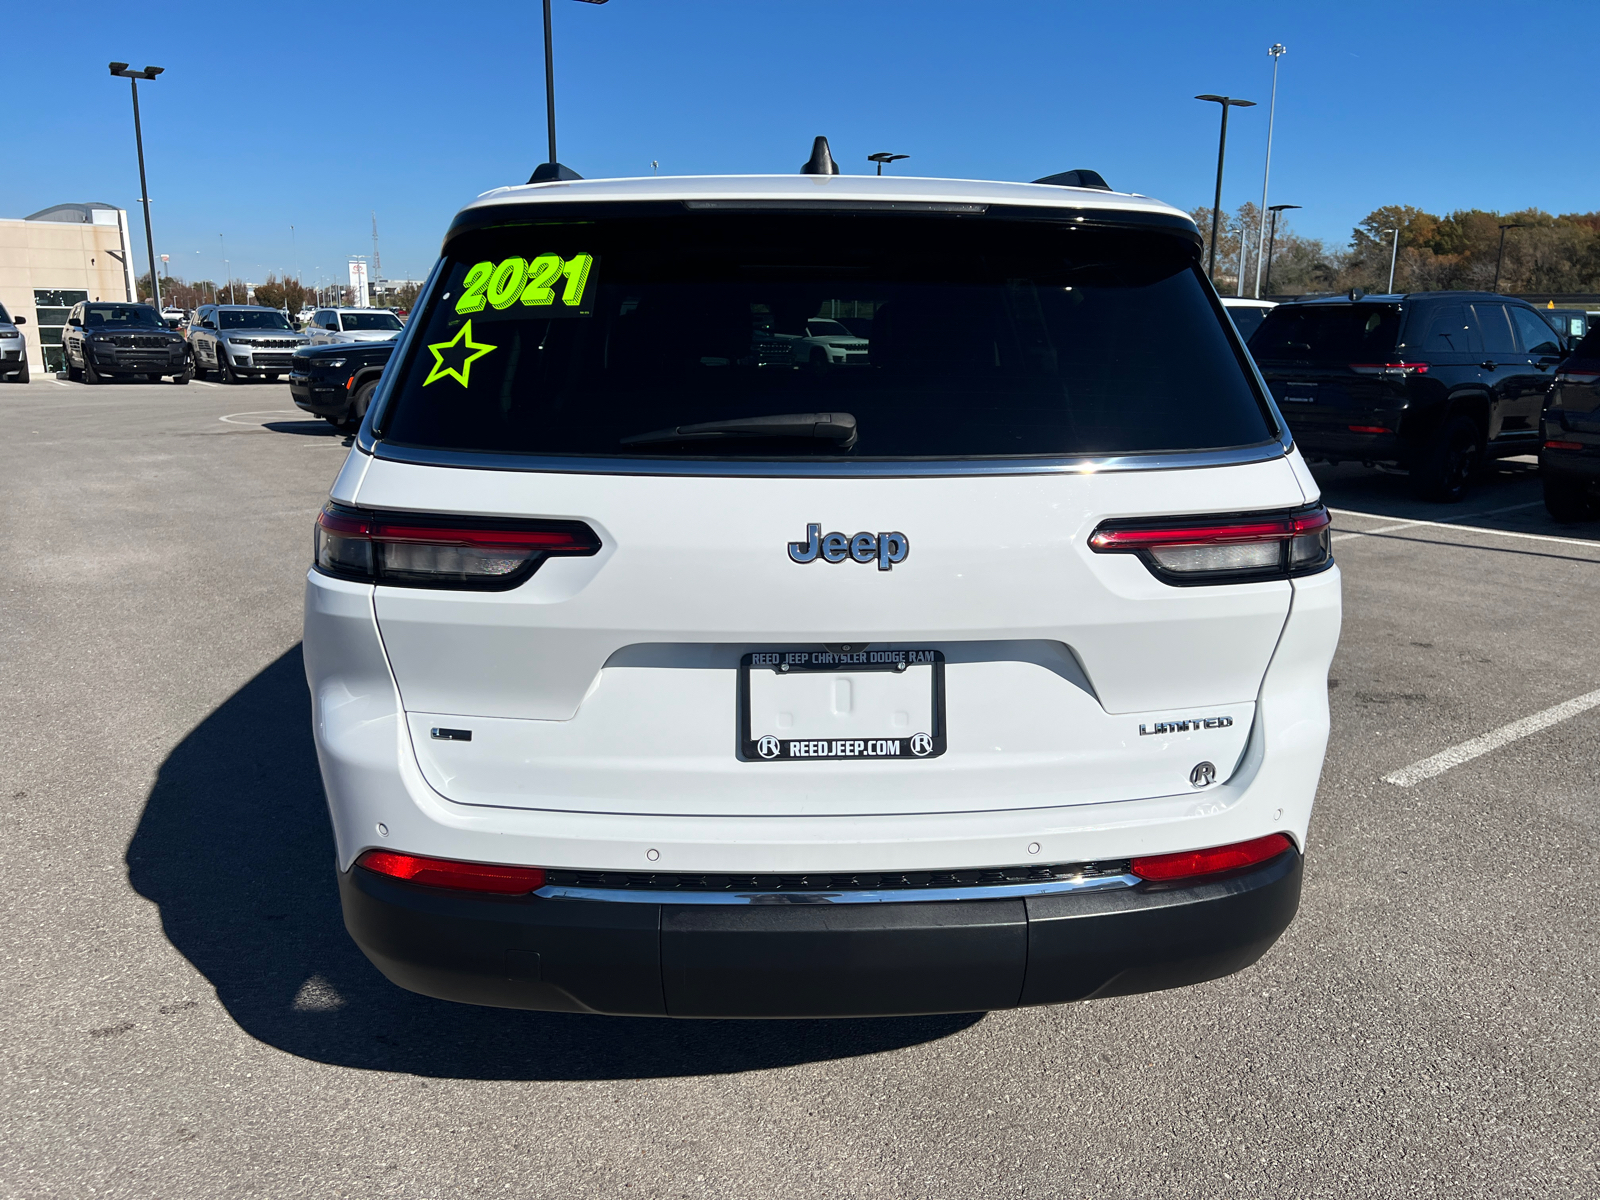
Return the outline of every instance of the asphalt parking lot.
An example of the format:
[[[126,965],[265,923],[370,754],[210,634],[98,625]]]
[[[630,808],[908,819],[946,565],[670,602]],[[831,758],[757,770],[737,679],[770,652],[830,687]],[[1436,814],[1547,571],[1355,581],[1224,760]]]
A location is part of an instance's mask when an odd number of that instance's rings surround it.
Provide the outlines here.
[[[1526,722],[1600,689],[1600,525],[1554,526],[1527,464],[1507,464],[1453,509],[1410,501],[1404,480],[1351,468],[1322,471],[1345,582],[1345,630],[1330,682],[1335,728],[1317,806],[1300,917],[1262,962],[1232,978],[1176,992],[982,1016],[839,1022],[672,1022],[480,1010],[408,995],[380,978],[342,929],[297,640],[312,518],[346,451],[344,437],[295,411],[284,386],[71,385],[0,385],[0,718],[8,745],[1,791],[0,1194],[7,1197],[807,1197],[1600,1196],[1600,937],[1600,702]]]

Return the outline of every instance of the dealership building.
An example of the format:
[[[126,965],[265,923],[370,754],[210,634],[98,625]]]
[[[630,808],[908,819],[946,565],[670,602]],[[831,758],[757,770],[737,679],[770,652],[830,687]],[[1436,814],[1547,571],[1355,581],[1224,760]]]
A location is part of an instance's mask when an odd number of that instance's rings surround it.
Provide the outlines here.
[[[60,369],[60,334],[69,308],[84,300],[126,301],[135,298],[135,281],[126,211],[103,203],[59,204],[22,219],[0,219],[0,303],[12,317],[22,317],[27,357],[32,371],[51,372]]]

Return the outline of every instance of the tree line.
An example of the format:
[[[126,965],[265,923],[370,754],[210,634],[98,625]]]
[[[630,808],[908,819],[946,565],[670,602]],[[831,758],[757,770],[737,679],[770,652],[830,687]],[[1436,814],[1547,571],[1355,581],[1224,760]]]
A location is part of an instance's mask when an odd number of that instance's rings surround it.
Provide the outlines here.
[[[1332,249],[1321,240],[1295,234],[1285,214],[1279,213],[1270,264],[1270,289],[1263,278],[1263,296],[1345,291],[1356,286],[1370,293],[1387,290],[1393,251],[1395,291],[1494,290],[1498,263],[1500,292],[1535,294],[1600,292],[1600,212],[1553,215],[1534,208],[1505,214],[1474,209],[1456,211],[1441,217],[1409,205],[1388,205],[1372,211],[1357,224],[1346,247]],[[1237,294],[1242,252],[1245,295],[1254,295],[1260,210],[1248,202],[1231,214],[1224,213],[1217,241],[1216,287],[1224,296]],[[1203,205],[1190,212],[1209,250],[1212,209]],[[1503,261],[1500,257],[1501,225],[1516,226],[1506,230]],[[1393,232],[1399,230],[1396,253]]]
[[[252,287],[240,279],[218,282],[209,280],[187,281],[180,277],[163,277],[160,282],[163,305],[191,310],[208,303],[248,303],[295,313],[303,307],[316,302],[316,290],[291,277],[280,278],[272,272],[265,281]],[[381,298],[389,306],[408,311],[414,304],[420,289],[415,283],[386,290]],[[138,295],[141,302],[154,299],[149,272],[138,279]],[[342,286],[339,290],[339,304],[352,303],[351,289]]]

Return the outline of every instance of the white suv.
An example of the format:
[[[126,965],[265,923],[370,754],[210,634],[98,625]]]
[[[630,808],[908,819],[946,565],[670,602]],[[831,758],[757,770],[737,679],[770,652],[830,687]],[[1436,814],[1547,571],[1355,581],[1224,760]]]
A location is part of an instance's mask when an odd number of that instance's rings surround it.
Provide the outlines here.
[[[1328,734],[1326,675],[1340,627],[1340,585],[1317,488],[1202,269],[1191,219],[1146,197],[1044,184],[806,176],[573,181],[494,190],[459,213],[317,525],[303,642],[347,929],[395,984],[437,997],[504,1007],[696,1017],[853,1015],[983,1010],[1155,990],[1227,975],[1263,955],[1296,912],[1307,828]],[[840,310],[855,314],[869,361],[835,368],[777,361],[761,347]]]

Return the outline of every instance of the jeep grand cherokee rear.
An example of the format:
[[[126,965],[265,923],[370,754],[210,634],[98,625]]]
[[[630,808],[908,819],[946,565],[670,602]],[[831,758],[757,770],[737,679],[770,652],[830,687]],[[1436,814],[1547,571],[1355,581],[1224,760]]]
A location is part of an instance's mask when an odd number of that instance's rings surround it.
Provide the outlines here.
[[[1561,354],[1557,334],[1529,304],[1502,296],[1468,291],[1328,298],[1278,305],[1251,337],[1249,344],[1303,454],[1311,460],[1396,465],[1408,471],[1415,490],[1425,498],[1459,502],[1483,460],[1532,453],[1537,449],[1539,408]]]
[[[435,996],[499,1006],[678,1016],[790,1016],[967,1011],[1119,994],[1214,979],[1257,959],[1291,921],[1328,724],[1325,679],[1339,626],[1339,583],[1314,485],[1197,262],[1199,238],[1186,216],[1145,198],[1044,185],[827,177],[566,182],[491,192],[460,214],[320,519],[307,591],[305,652],[348,929],[369,958],[395,983]],[[820,319],[843,322],[867,345],[865,361],[797,362],[770,349]]]

